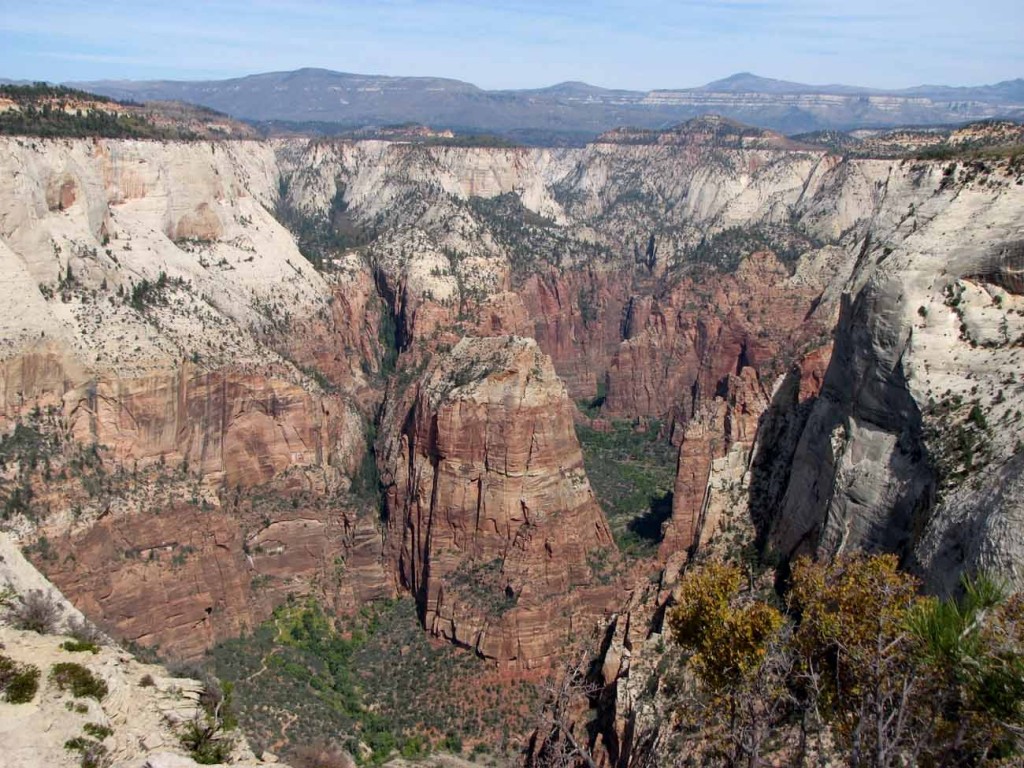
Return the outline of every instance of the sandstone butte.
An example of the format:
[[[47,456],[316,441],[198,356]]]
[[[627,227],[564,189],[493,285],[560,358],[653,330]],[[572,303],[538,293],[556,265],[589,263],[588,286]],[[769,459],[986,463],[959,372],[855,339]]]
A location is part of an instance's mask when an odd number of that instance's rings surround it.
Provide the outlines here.
[[[416,596],[430,631],[499,661],[536,665],[558,657],[571,631],[590,631],[589,623],[613,607],[617,589],[610,578],[619,557],[608,526],[591,490],[573,427],[573,407],[549,359],[531,338],[465,338],[426,372],[420,383],[393,415],[398,427],[385,453],[386,513],[402,584]]]

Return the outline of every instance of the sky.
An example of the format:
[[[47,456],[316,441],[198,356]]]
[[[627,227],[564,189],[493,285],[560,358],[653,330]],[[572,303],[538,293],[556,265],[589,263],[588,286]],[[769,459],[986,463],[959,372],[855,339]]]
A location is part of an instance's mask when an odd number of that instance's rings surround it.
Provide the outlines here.
[[[108,79],[219,79],[261,72],[320,67],[354,73],[453,77],[487,88],[529,88],[575,79],[601,86],[642,90],[696,86],[744,70],[763,76],[817,84],[838,83],[890,89],[925,84],[976,85],[1024,77],[1024,0],[805,0],[588,0],[377,0],[373,2],[303,0],[0,0],[0,78],[57,81]]]

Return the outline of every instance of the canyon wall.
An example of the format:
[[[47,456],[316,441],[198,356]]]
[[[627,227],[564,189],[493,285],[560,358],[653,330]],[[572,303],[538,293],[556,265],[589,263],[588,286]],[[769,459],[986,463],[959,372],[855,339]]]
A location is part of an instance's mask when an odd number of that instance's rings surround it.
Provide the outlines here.
[[[287,593],[313,591],[342,608],[394,590],[382,563],[375,501],[358,499],[351,487],[366,454],[366,426],[380,397],[373,391],[379,353],[375,286],[366,266],[326,281],[299,252],[293,238],[272,216],[278,182],[277,160],[270,145],[246,142],[180,143],[5,138],[3,142],[0,199],[3,349],[0,361],[0,421],[20,428],[6,453],[5,500],[21,530],[45,545],[36,558],[59,587],[92,617],[128,639],[159,646],[169,656],[193,657],[215,642],[256,626]]]
[[[854,548],[901,552],[934,589],[954,589],[961,572],[989,568],[1019,583],[1015,563],[1020,553],[1018,537],[1012,531],[1020,496],[1011,481],[1021,446],[1019,367],[1023,334],[1019,277],[1023,231],[1019,214],[1024,200],[1020,170],[1004,162],[980,167],[964,163],[918,165],[902,181],[928,193],[924,198],[906,189],[907,206],[899,219],[877,221],[862,247],[837,328],[835,350],[818,399],[801,434],[786,494],[772,526],[769,543],[784,555],[806,552],[831,555]],[[890,172],[887,184],[902,180]]]
[[[966,564],[1013,570],[1016,487],[1020,276],[1019,172],[1006,165],[846,159],[771,137],[723,139],[734,127],[708,118],[681,128],[669,144],[597,143],[581,149],[543,150],[295,140],[208,143],[3,139],[0,200],[0,417],[10,435],[19,423],[48,447],[47,461],[4,460],[4,508],[36,559],[70,596],[129,637],[191,654],[256,623],[289,592],[316,594],[340,610],[405,588],[415,594],[425,628],[511,667],[548,664],[566,635],[612,609],[630,580],[584,471],[573,422],[655,424],[679,450],[671,513],[651,564],[676,574],[694,548],[764,546],[782,557],[862,547],[900,551],[940,589]],[[292,223],[305,250],[275,216]]]

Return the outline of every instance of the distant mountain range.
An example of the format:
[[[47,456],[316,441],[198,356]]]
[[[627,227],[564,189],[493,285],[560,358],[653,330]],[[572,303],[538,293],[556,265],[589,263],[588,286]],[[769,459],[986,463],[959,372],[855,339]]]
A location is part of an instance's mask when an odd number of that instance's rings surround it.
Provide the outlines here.
[[[865,127],[948,124],[995,117],[1024,118],[1024,78],[978,87],[925,86],[889,91],[842,85],[819,86],[769,79],[745,72],[695,88],[643,91],[605,89],[578,82],[567,82],[540,89],[485,90],[466,82],[444,78],[372,76],[309,68],[212,81],[100,81],[67,84],[124,101],[178,100],[209,107],[239,118],[260,123],[292,125],[302,124],[323,130],[414,122],[439,128],[500,134],[527,141],[582,141],[614,127],[662,128],[702,114],[713,113],[787,133],[832,129],[847,130]]]

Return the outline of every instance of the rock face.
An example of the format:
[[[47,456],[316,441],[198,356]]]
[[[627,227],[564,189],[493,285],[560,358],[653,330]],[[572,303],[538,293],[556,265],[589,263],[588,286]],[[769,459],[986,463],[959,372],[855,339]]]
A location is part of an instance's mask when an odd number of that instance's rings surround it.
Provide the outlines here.
[[[211,482],[221,482],[229,487],[250,487],[262,484],[295,465],[324,468],[329,486],[337,485],[342,474],[351,472],[361,446],[361,424],[340,399],[313,395],[295,384],[272,378],[223,370],[199,373],[187,362],[171,375],[124,380],[92,380],[85,386],[64,394],[64,403],[71,433],[79,442],[104,445],[117,463],[148,465],[162,458],[173,466],[182,465]]]
[[[18,664],[33,665],[40,670],[39,690],[29,703],[15,704],[0,700],[0,735],[4,742],[4,765],[13,768],[43,768],[81,765],[81,753],[65,748],[65,741],[76,738],[101,744],[111,764],[119,766],[157,765],[192,766],[197,764],[187,756],[179,738],[186,723],[202,713],[198,702],[204,683],[170,674],[164,667],[139,662],[134,656],[115,646],[101,645],[96,653],[67,651],[61,645],[69,636],[23,631],[7,624],[0,616],[0,652]],[[80,613],[33,568],[6,534],[0,533],[0,579],[19,596],[37,588],[48,593],[61,609],[63,619],[83,620]],[[106,684],[108,692],[102,699],[72,697],[69,691],[61,691],[49,677],[50,668],[57,663],[78,663]],[[259,765],[244,738],[235,732],[231,766]],[[111,729],[108,737],[91,739],[97,733],[83,730],[87,723]]]
[[[605,381],[606,372],[622,341],[623,322],[635,276],[631,268],[620,272],[610,271],[586,270],[561,273],[553,269],[528,277],[516,291],[533,322],[527,329],[550,358],[573,398],[592,398]]]
[[[314,507],[280,510],[272,514],[253,514],[250,503],[225,510],[201,510],[183,503],[148,512],[111,514],[85,530],[52,540],[53,562],[43,562],[52,579],[89,616],[119,636],[157,649],[164,658],[189,660],[200,657],[205,650],[217,642],[251,631],[289,594],[311,594],[340,611],[353,611],[368,600],[390,597],[393,593],[390,580],[379,559],[380,538],[370,520]],[[365,537],[377,543],[367,551]]]
[[[772,524],[768,543],[784,555],[808,552],[829,555],[852,548],[899,551],[919,567],[932,587],[947,590],[965,568],[981,564],[1018,581],[1016,536],[1004,536],[1020,504],[1011,477],[1019,461],[1021,422],[1016,413],[1021,391],[1018,379],[1021,335],[1020,294],[1012,292],[1022,234],[1019,212],[1024,201],[1019,171],[1003,163],[985,167],[980,179],[978,168],[954,163],[943,169],[928,164],[903,171],[927,197],[900,217],[880,217],[870,238],[864,241],[849,298],[844,301],[833,355],[821,392],[800,435],[784,500]]]
[[[748,485],[744,479],[760,418],[768,406],[768,399],[753,368],[744,367],[737,376],[729,376],[725,395],[712,401],[694,418],[687,423],[680,448],[679,467],[674,491],[672,516],[666,525],[661,548],[663,557],[669,559],[708,544],[715,533],[723,510],[720,505],[713,503],[725,473],[731,481]]]
[[[618,556],[606,522],[591,491],[573,429],[573,408],[548,359],[530,338],[465,338],[429,368],[404,411],[393,414],[398,428],[386,450],[385,469],[387,517],[403,583],[416,595],[427,629],[499,661],[527,668],[543,664],[559,653],[570,630],[582,628],[605,608],[615,592],[608,577]]]
[[[22,483],[18,498],[32,497],[21,529],[43,535],[49,547],[36,560],[86,613],[118,634],[187,659],[257,623],[289,592],[315,591],[340,610],[394,591],[383,564],[375,504],[349,493],[366,451],[365,424],[381,398],[373,386],[379,354],[376,289],[369,268],[357,261],[328,282],[299,252],[291,235],[268,213],[277,193],[277,161],[271,145],[247,142],[215,144],[117,141],[27,141],[4,138],[0,174],[11,182],[0,186],[0,267],[14,281],[1,292],[0,421],[6,434],[17,424],[46,445],[45,455],[8,452],[5,481]]]
[[[609,367],[606,412],[613,415],[661,417],[674,411],[686,418],[717,395],[723,394],[726,379],[749,365],[770,376],[781,359],[792,358],[799,346],[829,331],[831,318],[827,310],[807,321],[820,291],[813,286],[794,285],[785,267],[770,253],[760,252],[747,257],[734,275],[725,275],[712,280],[683,280],[664,296],[652,297],[636,296],[630,304],[625,318],[625,338]]]

